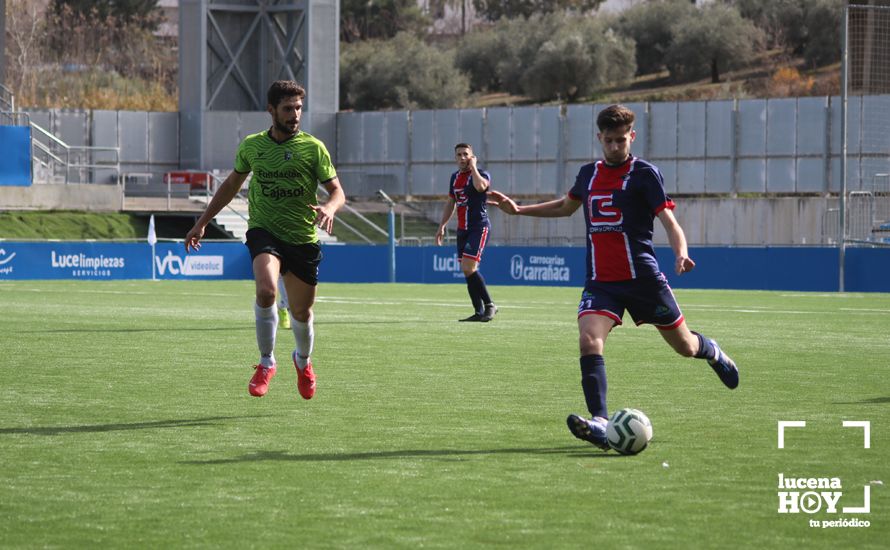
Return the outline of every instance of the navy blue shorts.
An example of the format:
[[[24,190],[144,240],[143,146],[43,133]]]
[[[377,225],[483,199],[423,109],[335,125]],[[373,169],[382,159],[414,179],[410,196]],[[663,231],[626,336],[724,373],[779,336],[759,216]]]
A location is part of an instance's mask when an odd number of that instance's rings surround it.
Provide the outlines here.
[[[645,323],[652,324],[662,330],[674,329],[684,322],[684,318],[663,272],[653,277],[613,282],[586,281],[578,309],[578,317],[594,314],[609,317],[618,325],[622,324],[622,318],[626,308],[637,325]]]
[[[464,257],[480,262],[487,239],[489,231],[489,226],[482,227],[466,230],[458,230],[456,237],[458,256],[459,260]]]
[[[316,286],[318,282],[318,270],[322,257],[321,247],[316,243],[311,243],[296,245],[287,243],[277,238],[267,231],[261,228],[248,229],[246,236],[246,244],[249,249],[252,260],[262,253],[269,253],[279,258],[281,262],[280,273],[291,272],[302,281],[312,286]]]

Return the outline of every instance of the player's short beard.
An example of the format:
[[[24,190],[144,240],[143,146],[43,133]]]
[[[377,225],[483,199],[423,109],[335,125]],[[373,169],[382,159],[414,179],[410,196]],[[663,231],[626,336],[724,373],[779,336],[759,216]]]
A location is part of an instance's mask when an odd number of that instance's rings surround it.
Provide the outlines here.
[[[286,125],[282,123],[276,118],[273,121],[275,129],[282,134],[289,136],[295,135],[299,131],[300,123],[300,119],[297,120],[296,129],[295,131],[291,131],[291,129]]]

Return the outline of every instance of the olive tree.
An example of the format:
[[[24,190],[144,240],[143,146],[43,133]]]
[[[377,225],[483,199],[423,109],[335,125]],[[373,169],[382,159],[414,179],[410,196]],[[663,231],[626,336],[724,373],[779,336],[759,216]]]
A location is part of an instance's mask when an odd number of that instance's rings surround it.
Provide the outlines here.
[[[721,73],[745,66],[753,60],[763,41],[763,33],[749,20],[743,18],[735,7],[719,4],[709,4],[700,9],[694,16],[673,22],[673,40],[669,49],[666,53],[665,63],[674,79],[681,81],[695,80],[710,75],[711,81],[715,83],[719,82]]]
[[[341,108],[362,110],[450,108],[460,106],[469,91],[468,79],[454,67],[453,54],[428,45],[411,33],[400,33],[390,40],[373,40],[344,45],[341,55]]]
[[[665,0],[638,4],[628,9],[619,16],[618,31],[636,42],[636,62],[638,74],[649,74],[663,69],[666,55],[673,43],[675,28],[670,22],[685,21],[695,17],[697,11],[694,5],[687,0]]]

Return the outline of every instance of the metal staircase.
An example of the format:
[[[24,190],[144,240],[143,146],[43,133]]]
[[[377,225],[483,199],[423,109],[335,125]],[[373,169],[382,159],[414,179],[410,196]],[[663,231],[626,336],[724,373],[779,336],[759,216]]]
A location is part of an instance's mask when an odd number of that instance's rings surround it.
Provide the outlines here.
[[[240,194],[224,209],[214,218],[215,224],[221,227],[226,231],[242,241],[246,241],[246,234],[249,216],[248,211],[248,204],[246,198]]]
[[[0,83],[0,124],[27,126],[31,128],[31,147],[32,179],[34,183],[64,184],[73,183],[119,183],[120,173],[120,147],[77,146],[67,144],[49,131],[31,121],[29,114],[15,111],[15,95],[7,88]]]
[[[7,117],[15,112],[15,98],[12,92],[2,84],[0,84],[0,123],[4,124],[8,124],[11,122],[7,122]],[[11,123],[16,124],[13,120]]]

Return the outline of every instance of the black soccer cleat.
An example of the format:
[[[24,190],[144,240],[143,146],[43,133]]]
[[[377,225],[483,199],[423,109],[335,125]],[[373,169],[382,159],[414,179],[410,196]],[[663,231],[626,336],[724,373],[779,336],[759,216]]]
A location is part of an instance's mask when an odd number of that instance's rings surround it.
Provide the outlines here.
[[[458,320],[460,321],[458,322],[486,322],[486,319],[481,315],[477,313],[474,313],[474,314],[466,318]]]
[[[484,312],[482,316],[484,322],[488,322],[492,320],[497,313],[498,309],[496,305],[492,303],[485,306]]]
[[[610,447],[607,440],[606,433],[606,423],[598,420],[589,420],[578,415],[570,414],[567,418],[567,424],[570,431],[576,438],[586,441],[603,450],[609,451]]]
[[[735,389],[739,383],[739,375],[737,367],[733,360],[724,352],[714,340],[710,340],[711,345],[715,348],[715,358],[708,360],[709,364],[724,384],[730,389]]]

